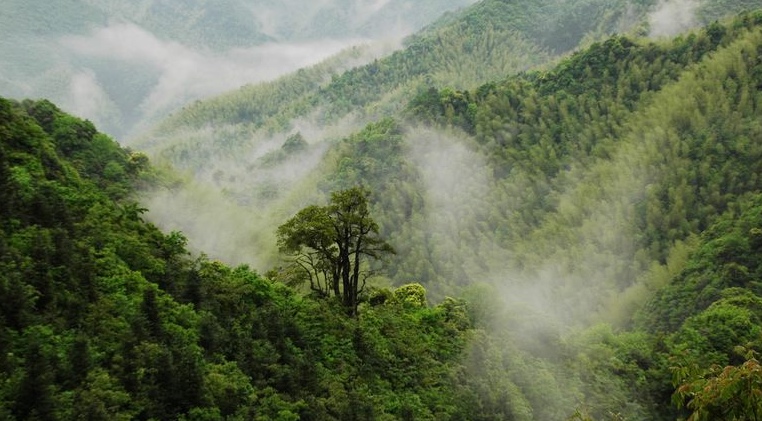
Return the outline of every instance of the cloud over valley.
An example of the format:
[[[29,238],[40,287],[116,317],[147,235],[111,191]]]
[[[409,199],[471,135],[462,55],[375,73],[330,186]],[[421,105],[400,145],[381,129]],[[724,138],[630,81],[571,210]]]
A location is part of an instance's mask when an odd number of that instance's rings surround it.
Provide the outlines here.
[[[96,101],[103,101],[103,90],[98,88],[103,78],[109,78],[108,68],[102,68],[100,73],[88,67],[87,63],[92,60],[107,61],[111,66],[139,69],[138,73],[142,72],[154,75],[155,79],[150,80],[143,96],[138,104],[140,118],[150,121],[171,111],[178,106],[193,100],[221,93],[243,85],[273,79],[285,73],[313,64],[363,40],[326,40],[297,43],[269,43],[248,48],[236,48],[221,52],[195,49],[173,41],[162,40],[139,26],[129,23],[116,23],[93,30],[89,35],[67,36],[61,39],[61,45],[77,56],[85,65],[70,83],[73,92],[90,91],[93,103],[83,103],[88,95],[74,95],[68,102],[87,117],[97,121],[105,117],[97,114],[101,109]],[[133,80],[116,81],[122,90],[129,90]],[[147,84],[138,82],[138,86]]]

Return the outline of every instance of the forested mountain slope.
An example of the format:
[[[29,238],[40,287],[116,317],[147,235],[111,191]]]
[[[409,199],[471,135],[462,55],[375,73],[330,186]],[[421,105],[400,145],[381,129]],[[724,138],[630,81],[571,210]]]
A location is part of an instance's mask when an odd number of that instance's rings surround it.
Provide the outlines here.
[[[465,346],[470,324],[464,303],[453,300],[428,308],[423,288],[414,285],[383,293],[371,303],[364,302],[360,317],[350,319],[337,303],[300,295],[294,290],[264,278],[246,266],[230,267],[203,257],[189,256],[182,233],[164,234],[141,218],[146,210],[129,199],[134,183],[152,183],[155,176],[143,155],[125,151],[87,122],[63,113],[48,101],[17,103],[0,98],[0,348],[0,418],[7,420],[60,420],[83,419],[153,420],[440,419],[469,417],[464,402],[476,402],[460,385],[460,355]]]
[[[650,7],[649,3],[525,2],[486,1],[446,18],[408,41],[408,49],[345,73],[334,74],[346,61],[327,62],[272,82],[192,105],[163,124],[144,144],[190,173],[186,181],[151,168],[144,154],[124,150],[88,122],[63,113],[49,101],[0,102],[0,419],[252,419],[651,420],[752,418],[762,412],[759,363],[761,307],[759,299],[762,147],[762,11],[750,12],[668,39],[646,39],[639,33],[597,39]],[[309,292],[277,249],[276,228],[299,210],[326,203],[332,193],[359,185],[370,191],[370,212],[397,255],[366,268],[376,273],[353,316],[331,297]],[[570,47],[553,41],[550,22],[569,24],[563,32],[590,45],[537,70],[497,54],[504,43],[541,64]],[[720,3],[697,3],[696,19],[721,16]],[[485,71],[458,59],[463,50],[491,65]],[[749,6],[741,1],[721,3],[731,8]],[[148,221],[187,233],[160,230]]]
[[[336,125],[325,143],[323,128],[304,120],[273,136],[257,133],[258,126],[277,132],[278,124],[227,121],[207,127],[209,154],[195,160],[169,155],[226,191],[215,198],[228,213],[231,202],[257,211],[231,218],[235,227],[254,227],[235,241],[237,250],[247,235],[254,246],[242,255],[223,245],[221,256],[244,260],[267,251],[267,227],[290,216],[298,208],[336,189],[361,184],[373,191],[373,214],[398,254],[380,269],[379,283],[423,282],[434,298],[456,293],[475,305],[474,320],[481,332],[475,335],[466,354],[467,386],[481,401],[472,412],[484,417],[551,420],[568,418],[572,407],[598,419],[617,413],[626,419],[675,419],[680,414],[669,401],[674,390],[671,367],[682,365],[698,376],[712,364],[739,364],[745,360],[734,352],[735,345],[758,345],[754,325],[760,316],[756,305],[753,212],[760,186],[760,110],[762,15],[756,11],[669,39],[653,40],[632,36],[617,36],[597,42],[544,70],[526,72],[469,89],[431,86],[418,89],[405,109],[365,112],[371,122],[355,133]],[[234,165],[215,165],[214,134],[217,127],[240,128],[245,147],[233,144]],[[338,80],[351,80],[372,67],[365,67],[336,78],[328,86],[339,90]],[[166,190],[149,204],[172,204],[175,192]],[[248,155],[249,146],[270,145]],[[184,207],[193,202],[193,194],[185,194]],[[330,107],[348,107],[336,98]],[[286,146],[295,143],[306,145],[297,151]],[[332,121],[326,113],[312,121]],[[700,385],[699,376],[682,378]],[[733,228],[739,215],[744,228]],[[654,301],[633,317],[654,296]]]
[[[257,147],[250,140],[264,130],[268,134],[298,130],[303,119],[322,127],[349,117],[363,122],[395,113],[410,97],[410,92],[434,86],[448,86],[454,88],[470,88],[548,63],[560,55],[615,33],[646,34],[650,31],[674,33],[686,29],[678,15],[694,24],[708,24],[714,20],[755,6],[744,1],[725,2],[722,6],[703,3],[684,9],[647,0],[635,0],[569,2],[556,0],[522,1],[484,0],[458,12],[450,13],[404,41],[404,49],[387,57],[345,72],[325,64],[262,86],[247,86],[238,91],[188,106],[134,144],[139,147],[145,145],[180,167],[201,170],[199,163],[216,152],[215,143],[235,144],[245,152]],[[201,138],[195,132],[200,126],[209,129]],[[268,104],[266,109],[260,107],[263,102]]]
[[[622,37],[613,38],[569,58],[553,71],[531,74],[478,88],[475,94],[447,90],[422,94],[411,105],[418,115],[436,114],[474,134],[474,139],[487,158],[499,183],[506,189],[505,197],[522,197],[506,217],[510,231],[504,237],[526,260],[567,254],[571,245],[588,244],[590,256],[605,256],[603,263],[608,268],[616,254],[621,252],[626,266],[606,275],[627,287],[651,261],[665,261],[671,245],[701,231],[740,194],[756,190],[758,148],[752,140],[758,135],[757,113],[758,59],[754,52],[758,42],[756,15],[749,15],[727,26],[711,25],[701,32],[666,44],[638,41]],[[525,252],[515,246],[515,242],[532,244]],[[573,265],[571,261],[553,259],[554,264]],[[499,230],[496,225],[486,231]]]
[[[315,69],[307,69],[308,74],[293,75],[271,84],[243,88],[238,92],[192,105],[168,120],[147,136],[151,145],[160,144],[165,156],[178,166],[199,169],[198,161],[179,158],[183,151],[196,151],[199,161],[216,151],[214,144],[221,141],[229,144],[232,130],[240,134],[234,140],[248,150],[251,146],[245,143],[251,132],[262,128],[278,132],[291,130],[299,119],[306,118],[316,125],[324,126],[346,116],[359,117],[364,121],[393,113],[409,98],[409,92],[430,86],[448,85],[460,88],[470,87],[546,63],[557,53],[563,53],[577,46],[586,37],[593,39],[615,32],[629,29],[639,21],[628,14],[632,12],[642,20],[648,5],[629,4],[625,1],[580,3],[549,1],[544,2],[485,0],[459,12],[450,14],[405,41],[405,48],[387,57],[345,72],[333,74],[328,82],[324,70],[315,75]],[[210,124],[215,128],[204,140],[186,141],[187,130]],[[258,104],[264,101],[272,106],[262,111]],[[563,28],[573,28],[573,34],[565,33]],[[289,94],[297,90],[302,94],[296,97]],[[596,10],[596,14],[589,14],[587,9]],[[562,37],[550,28],[563,32]]]
[[[711,364],[735,364],[725,371],[756,380],[747,370],[756,362],[736,353],[735,345],[759,349],[759,228],[762,224],[762,198],[758,191],[738,197],[693,243],[690,257],[670,260],[675,275],[643,310],[628,333],[615,333],[610,326],[556,330],[553,323],[522,307],[505,305],[497,288],[484,285],[465,289],[464,301],[450,299],[428,308],[424,290],[415,284],[368,296],[353,319],[331,300],[305,296],[244,266],[233,268],[207,258],[189,256],[182,233],[164,234],[141,219],[146,210],[129,200],[133,184],[156,183],[156,176],[143,155],[126,151],[86,121],[64,114],[48,101],[0,101],[0,266],[0,367],[0,413],[4,419],[168,419],[205,420],[238,419],[517,419],[521,420],[584,419],[674,419],[681,414],[669,402],[674,390],[671,367],[685,367],[678,377],[689,387],[680,393],[690,401],[718,371],[702,371]],[[754,383],[727,385],[750,388],[703,397],[701,408],[712,420],[729,413],[748,415],[755,407]],[[367,128],[349,141],[367,146],[374,135],[401,136],[391,119]],[[346,175],[335,178],[336,186],[352,181]]]
[[[589,332],[601,342],[597,351],[625,362],[618,377],[595,376],[584,384],[612,390],[609,399],[644,397],[645,406],[617,410],[628,419],[674,419],[678,414],[667,409],[673,389],[671,368],[685,364],[699,389],[732,384],[728,377],[717,383],[703,383],[695,378],[716,376],[725,364],[740,364],[745,358],[734,351],[736,346],[760,347],[756,324],[759,318],[754,251],[760,168],[760,104],[762,15],[758,12],[667,42],[654,43],[618,36],[574,55],[551,71],[529,74],[480,87],[473,92],[446,90],[424,92],[410,104],[412,112],[436,124],[453,124],[472,134],[472,147],[481,153],[495,180],[492,196],[473,205],[475,239],[464,253],[447,252],[455,267],[470,267],[454,279],[463,280],[480,269],[472,262],[489,263],[479,245],[492,241],[502,246],[500,255],[504,260],[471,280],[490,279],[497,284],[489,295],[502,291],[512,313],[493,320],[493,331],[515,344],[529,340],[530,353],[543,355],[549,349],[563,349],[566,328],[558,328],[574,320],[598,320],[630,327],[632,313],[656,294],[656,298],[640,311],[633,333],[615,337],[604,329]],[[703,402],[712,402],[707,419],[722,419],[723,407],[732,408],[731,397],[709,388]],[[611,403],[593,392],[587,399],[590,414]],[[514,356],[496,357],[513,365],[506,372],[520,371]],[[553,408],[552,404],[533,398],[533,408]],[[448,226],[463,220],[463,213],[454,213]],[[468,238],[462,232],[450,236],[452,243]],[[428,250],[443,250],[441,236]],[[474,247],[478,252],[470,260],[465,258]],[[551,351],[547,360],[554,361],[559,355]],[[720,368],[704,372],[713,364],[720,364]]]
[[[553,271],[569,274],[569,250],[560,253],[545,270],[539,267],[539,259],[551,259],[557,244],[589,243],[591,254],[604,249],[601,265],[591,269],[606,287],[592,282],[589,286],[614,295],[631,286],[653,261],[664,262],[672,244],[704,228],[713,212],[709,207],[692,217],[678,228],[667,227],[669,205],[655,202],[674,180],[656,180],[658,173],[637,169],[619,176],[619,184],[608,186],[609,165],[659,165],[655,150],[630,152],[644,145],[634,139],[655,135],[639,133],[638,129],[669,130],[674,121],[641,122],[687,110],[688,105],[672,106],[686,95],[675,97],[673,90],[693,90],[684,79],[702,66],[719,67],[726,65],[711,53],[722,50],[725,55],[745,41],[732,42],[749,35],[749,28],[717,25],[674,41],[656,41],[620,36],[596,44],[561,62],[554,70],[527,73],[468,91],[421,89],[405,111],[408,117],[382,120],[351,136],[346,135],[357,125],[345,122],[323,127],[308,119],[292,121],[276,113],[278,101],[266,101],[287,85],[258,86],[255,97],[241,92],[208,106],[203,103],[172,120],[171,126],[186,118],[185,145],[171,146],[165,152],[177,166],[193,170],[195,178],[223,191],[221,195],[199,190],[164,191],[151,203],[158,221],[164,212],[193,239],[194,225],[206,234],[208,224],[199,221],[198,213],[225,214],[235,230],[226,234],[217,254],[238,262],[267,255],[273,241],[270,226],[332,186],[369,182],[377,193],[381,224],[398,242],[396,247],[407,250],[387,273],[396,283],[412,278],[446,292],[450,286],[498,278],[534,278],[537,274],[522,274],[527,265],[553,279]],[[592,224],[593,209],[610,209],[595,202],[607,203],[627,191],[621,214],[604,216],[607,223]],[[290,132],[270,134],[284,124],[312,146],[285,154],[280,150]],[[365,74],[367,66],[337,78],[321,92],[328,96],[342,85],[338,81]],[[431,119],[464,129],[464,133],[415,126]],[[189,206],[195,195],[214,199],[195,205],[195,213],[176,212]],[[308,86],[291,96],[306,104],[310,95]],[[238,104],[249,95],[253,118]],[[586,187],[588,179],[609,191],[594,192]],[[291,77],[309,81],[313,68]],[[213,123],[194,132],[186,129],[204,121]],[[714,74],[700,77],[707,84],[715,83]],[[229,221],[212,224],[224,233]],[[200,247],[215,254],[217,243]],[[637,162],[632,156],[648,157],[646,163]],[[331,100],[332,107],[340,107],[340,100]],[[565,243],[553,242],[562,233]],[[538,243],[547,248],[537,255]],[[580,281],[591,275],[579,272]],[[637,191],[650,184],[649,192]]]
[[[189,171],[202,186],[167,193],[156,198],[151,207],[154,219],[167,214],[171,228],[187,232],[193,244],[217,256],[239,262],[256,260],[256,264],[272,264],[272,221],[282,221],[308,199],[306,191],[315,191],[312,187],[299,188],[299,184],[317,179],[309,175],[323,159],[323,153],[331,142],[347,136],[374,120],[399,113],[415,92],[441,85],[470,87],[548,62],[554,54],[567,48],[554,44],[558,38],[549,38],[532,23],[556,21],[582,15],[576,2],[543,2],[539,8],[535,2],[511,2],[488,0],[447,17],[405,41],[408,47],[385,58],[343,73],[336,73],[336,64],[331,61],[298,72],[271,83],[247,87],[220,97],[190,105],[135,142],[134,146],[170,162],[176,168]],[[646,5],[629,5],[625,2],[594,2],[604,10],[594,19],[577,22],[578,41],[584,36],[592,39],[631,25],[628,10],[640,10],[640,17],[645,13]],[[297,133],[316,146],[291,158],[274,161],[264,158],[279,148],[289,136]],[[201,215],[225,215],[223,223],[212,233]],[[194,207],[193,215],[183,211]],[[258,209],[254,217],[249,208]]]

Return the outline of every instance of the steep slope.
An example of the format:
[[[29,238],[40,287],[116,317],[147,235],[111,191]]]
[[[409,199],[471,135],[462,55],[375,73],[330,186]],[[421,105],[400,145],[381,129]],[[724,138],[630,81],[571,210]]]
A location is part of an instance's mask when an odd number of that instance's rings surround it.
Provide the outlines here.
[[[182,162],[178,155],[201,149],[213,154],[216,134],[213,130],[204,135],[208,142],[184,140],[198,127],[212,122],[223,125],[218,134],[230,144],[230,131],[241,133],[236,142],[245,144],[248,133],[264,126],[268,133],[292,130],[305,118],[319,127],[351,115],[365,121],[398,112],[401,104],[411,99],[409,92],[436,86],[448,86],[454,88],[472,88],[482,83],[549,63],[553,58],[614,33],[674,33],[687,29],[687,24],[699,25],[753,6],[743,1],[725,2],[722,6],[704,3],[682,10],[669,3],[641,0],[567,2],[554,0],[512,2],[496,0],[485,0],[458,12],[450,13],[405,41],[403,50],[382,59],[346,72],[329,64],[320,65],[319,75],[308,76],[309,86],[304,86],[305,75],[288,77],[264,87],[248,86],[236,92],[189,106],[135,143],[137,147],[148,145],[157,153],[164,149],[173,148],[164,155],[176,165],[197,170],[196,162]],[[293,83],[303,96],[281,95],[282,92],[293,92]],[[267,111],[252,105],[263,101],[268,103]],[[326,73],[334,76],[327,82]],[[250,144],[241,149],[250,150]],[[684,22],[677,18],[683,14]]]
[[[190,257],[182,233],[165,234],[141,218],[146,210],[128,199],[134,182],[155,182],[145,155],[128,153],[86,121],[63,113],[48,101],[17,103],[0,98],[0,409],[0,418],[9,420],[132,419],[144,420],[357,419],[390,418],[441,419],[466,417],[466,407],[454,403],[471,401],[453,381],[470,324],[464,303],[452,299],[438,307],[427,307],[424,289],[417,285],[382,293],[370,304],[365,296],[359,318],[347,318],[340,304],[300,295],[294,290],[263,278],[246,266],[232,268],[203,257]]]
[[[670,407],[674,374],[694,379],[715,379],[727,364],[741,364],[746,357],[736,352],[738,346],[759,350],[758,260],[754,257],[760,170],[760,57],[762,13],[755,12],[667,43],[655,43],[617,37],[576,54],[549,72],[540,72],[481,87],[473,93],[445,89],[425,92],[411,103],[411,110],[435,124],[454,124],[475,135],[471,150],[480,151],[494,178],[491,195],[471,193],[478,184],[466,184],[471,209],[453,208],[445,230],[421,252],[405,249],[403,255],[415,253],[407,269],[413,272],[434,251],[432,270],[445,273],[467,267],[453,279],[490,280],[496,285],[475,296],[479,303],[491,303],[481,321],[492,334],[480,346],[494,363],[481,366],[482,376],[490,378],[502,371],[488,368],[502,365],[506,378],[500,387],[510,392],[513,408],[532,408],[526,419],[559,419],[557,402],[577,402],[579,419],[607,419],[612,412],[626,419],[676,419],[690,414]],[[617,333],[605,325],[570,334],[567,325],[583,319],[632,326],[631,315],[655,294],[655,299],[642,309],[631,333]],[[726,377],[715,383],[701,383],[726,401],[746,402],[745,393],[721,388],[732,383]],[[533,391],[577,390],[582,398],[561,393],[538,396]],[[483,246],[486,238],[504,248],[493,257]],[[478,173],[471,164],[461,167],[457,180]],[[460,227],[465,215],[475,215],[470,232]],[[444,178],[448,195],[460,185],[455,180]],[[426,234],[412,237],[420,244],[437,234],[422,229]],[[722,405],[710,409],[710,419],[725,412]],[[529,365],[535,380],[521,377]],[[454,160],[436,159],[441,168]],[[565,372],[570,366],[582,371]]]
[[[337,189],[362,184],[373,191],[373,215],[399,255],[379,268],[388,283],[425,282],[435,301],[448,292],[462,291],[468,305],[450,299],[428,309],[418,287],[379,292],[362,305],[358,320],[349,320],[329,301],[303,296],[279,283],[277,270],[269,281],[244,266],[233,269],[204,257],[188,258],[182,233],[163,234],[140,218],[158,216],[129,201],[130,187],[147,168],[145,158],[121,149],[88,122],[65,115],[48,102],[0,102],[0,324],[0,418],[116,418],[125,419],[273,419],[501,419],[540,420],[610,418],[670,420],[689,415],[672,408],[672,368],[710,378],[712,364],[740,364],[748,357],[735,355],[737,345],[760,349],[759,255],[762,74],[762,12],[754,12],[670,40],[654,41],[621,35],[593,44],[544,71],[531,71],[465,90],[424,85],[404,109],[365,110],[360,130],[311,126],[306,118],[297,129],[287,117],[278,123],[277,104],[252,102],[241,116],[226,108],[207,129],[213,141],[220,126],[231,132],[228,166],[209,161],[222,154],[211,149],[188,163],[197,175],[228,191],[212,196],[218,203],[199,205],[191,194],[184,207],[169,207],[173,220],[187,219],[219,237],[218,257],[253,262],[263,269],[274,265],[272,231],[296,210]],[[326,76],[318,67],[292,77],[299,89],[281,91],[278,84],[251,89],[263,98],[284,95],[311,107],[312,80]],[[367,80],[370,65],[329,82],[337,92],[350,92],[346,103],[326,103],[328,111],[374,103],[374,97],[334,82]],[[171,204],[179,185],[172,183],[153,198],[156,205]],[[257,110],[273,115],[271,122],[246,117]],[[314,121],[342,121],[330,113],[318,113]],[[241,220],[227,218],[232,204],[239,205]],[[241,139],[260,149],[248,153]],[[214,112],[197,105],[198,116]],[[200,217],[206,205],[214,218]]]
[[[453,133],[445,135],[429,129],[409,129],[397,122],[394,130],[372,125],[358,136],[347,136],[358,124],[341,120],[333,126],[319,126],[330,118],[324,109],[361,108],[365,102],[361,85],[373,95],[373,68],[393,75],[395,67],[384,63],[402,63],[410,50],[401,51],[373,65],[359,68],[335,78],[312,100],[309,83],[295,83],[323,73],[311,69],[291,77],[293,91],[278,83],[252,88],[208,104],[200,103],[163,126],[169,132],[176,129],[186,137],[186,143],[168,147],[165,154],[175,165],[192,170],[197,180],[206,181],[225,192],[204,208],[210,213],[224,209],[236,231],[226,235],[236,247],[220,248],[220,256],[246,262],[246,255],[264,256],[272,239],[271,226],[323,190],[344,183],[371,183],[378,192],[379,208],[384,225],[404,249],[413,247],[389,274],[394,280],[416,279],[446,291],[446,284],[467,284],[472,280],[508,276],[524,278],[505,263],[505,253],[516,257],[516,269],[537,258],[531,235],[539,244],[553,244],[555,224],[568,229],[567,221],[584,225],[590,198],[576,199],[575,186],[603,171],[620,154],[640,135],[635,132],[655,95],[714,52],[739,36],[739,30],[716,25],[699,34],[664,43],[619,37],[597,44],[569,58],[551,71],[529,73],[467,92],[423,88],[408,107],[416,117],[454,123],[475,137]],[[656,218],[653,207],[644,215],[643,201],[640,209],[616,218],[640,221],[637,228],[623,222],[605,237],[615,243],[600,247],[638,255],[636,266],[626,269],[627,263],[605,276],[611,295],[631,285],[652,260],[663,262],[672,243],[705,226],[706,222],[657,239],[670,229],[647,227]],[[174,191],[157,196],[153,210],[170,214],[174,228],[183,228],[193,237],[190,221],[197,221],[196,214],[184,216],[173,210],[191,207],[193,194],[181,193],[179,205],[171,207]],[[298,131],[313,146],[287,159],[267,159],[289,136]],[[288,122],[288,114],[277,114],[280,97],[292,96],[294,115],[306,115],[310,103],[326,103],[317,117]],[[405,146],[390,150],[351,139],[369,139],[375,136],[403,141]],[[372,104],[361,120],[390,113]],[[199,132],[181,131],[180,127],[200,126],[205,120],[212,123]],[[348,139],[324,154],[329,146],[345,135]],[[351,178],[337,184],[333,171]],[[217,222],[214,227],[224,231],[228,223]],[[643,243],[633,243],[635,235],[647,238]],[[543,258],[556,253],[549,245]],[[665,130],[671,123],[652,125]],[[632,261],[632,255],[622,256],[624,262]],[[564,258],[553,263],[568,266]],[[257,209],[254,215],[246,210],[248,206]],[[611,228],[601,223],[598,232]],[[290,130],[276,133],[283,125]]]
[[[626,38],[614,38],[571,57],[555,70],[480,88],[475,94],[446,91],[425,94],[414,103],[414,108],[430,103],[446,121],[452,121],[473,132],[481,150],[488,157],[505,201],[513,197],[514,205],[495,206],[506,214],[484,230],[496,232],[504,222],[511,229],[505,233],[505,243],[523,261],[541,265],[540,258],[570,268],[578,265],[567,258],[576,255],[600,256],[608,262],[590,266],[600,274],[621,253],[623,267],[604,276],[626,288],[651,261],[665,262],[671,245],[701,231],[739,195],[756,189],[757,149],[750,140],[758,137],[756,122],[758,77],[756,55],[758,15],[751,14],[725,26],[714,24],[700,33],[673,41],[670,45],[634,42]],[[593,247],[587,251],[569,249],[582,243]],[[579,277],[589,282],[591,273]]]
[[[510,394],[513,402],[543,411],[540,419],[557,419],[557,403],[576,399],[565,394],[533,396],[535,390],[575,390],[583,392],[577,407],[600,420],[610,411],[628,419],[672,419],[689,415],[670,408],[674,368],[710,379],[726,365],[743,363],[734,347],[759,348],[759,305],[754,254],[760,167],[760,57],[762,13],[755,12],[667,43],[652,43],[617,37],[589,48],[561,63],[558,68],[482,87],[473,93],[448,90],[427,92],[412,103],[417,113],[457,125],[476,135],[471,147],[480,152],[495,177],[489,195],[470,195],[468,211],[454,207],[445,231],[420,252],[404,267],[419,271],[419,259],[434,251],[432,270],[442,274],[465,267],[454,282],[489,280],[495,285],[475,298],[492,304],[482,320],[492,334],[482,345],[496,365],[504,367],[509,379],[503,387],[522,391]],[[581,320],[637,327],[632,332],[619,334],[604,325],[571,335],[567,326]],[[520,377],[527,364],[547,376],[530,381]],[[493,257],[481,247],[491,240],[503,249]],[[470,231],[459,227],[465,215],[476,215]],[[632,314],[655,295],[654,299],[632,323]],[[520,355],[542,356],[530,365]],[[427,234],[414,237],[421,245],[432,231],[420,230]],[[583,371],[566,372],[570,364]],[[458,184],[447,184],[450,195]]]
[[[484,81],[523,71],[549,61],[552,57],[544,44],[552,42],[535,36],[531,22],[549,19],[548,10],[559,20],[576,7],[565,1],[560,9],[554,9],[549,1],[542,9],[525,2],[508,2],[488,0],[449,16],[406,41],[406,48],[387,57],[339,74],[335,61],[301,71],[269,84],[252,86],[218,98],[190,105],[133,144],[167,160],[176,167],[187,171],[205,187],[163,192],[152,201],[152,217],[166,222],[168,228],[185,230],[198,247],[233,261],[250,261],[251,256],[257,256],[257,264],[271,264],[272,225],[302,205],[315,190],[309,183],[318,180],[311,171],[319,165],[327,145],[358,130],[373,120],[399,113],[414,92],[443,84],[459,87],[473,87]],[[590,39],[627,26],[628,19],[626,2],[598,2],[607,11],[601,19],[586,23],[579,31]],[[261,159],[280,147],[287,137],[298,132],[314,147],[289,160],[269,161]],[[225,215],[224,222],[199,223],[198,214]],[[201,205],[193,196],[206,196]],[[183,210],[192,208],[197,210],[192,216]],[[219,228],[212,233],[206,228],[213,226]],[[250,208],[258,209],[253,217]]]
[[[48,101],[16,103],[0,99],[0,366],[0,414],[5,419],[288,419],[568,419],[589,419],[615,413],[627,419],[672,419],[684,415],[669,408],[671,367],[677,357],[684,364],[738,363],[744,360],[733,353],[734,345],[759,346],[758,254],[762,206],[758,192],[738,199],[710,223],[681,273],[661,291],[641,316],[642,330],[619,334],[606,326],[560,331],[531,311],[501,302],[500,289],[486,286],[467,290],[468,304],[450,299],[435,307],[427,308],[421,287],[413,286],[378,293],[362,305],[359,319],[349,319],[329,301],[303,296],[277,282],[266,280],[245,266],[231,268],[205,258],[189,258],[182,233],[163,234],[140,219],[144,210],[127,199],[133,182],[146,179],[147,163],[143,156],[125,151],[87,122],[64,114]],[[716,128],[759,128],[757,113],[746,110],[751,104],[723,94],[759,81],[743,70],[759,68],[759,56],[761,15],[757,13],[728,26],[715,51],[663,90],[663,95],[690,92],[694,95],[714,94],[707,117],[735,106],[739,115]],[[333,154],[360,154],[342,164],[330,179],[330,189],[361,179],[380,179],[378,204],[399,190],[382,179],[407,168],[401,159],[409,133],[387,118],[346,139]],[[641,118],[672,118],[659,93],[633,113]],[[728,71],[734,72],[739,87],[710,91],[728,79]],[[733,167],[743,164],[748,144],[733,153]],[[718,26],[686,42],[701,45]],[[595,48],[577,58],[582,63],[602,51]],[[657,150],[646,135],[644,149]],[[733,168],[758,175],[758,168]],[[631,57],[638,57],[637,44],[631,44]],[[695,57],[693,49],[683,49],[684,57]],[[760,160],[752,156],[747,164],[756,165]],[[690,95],[675,96],[690,103]],[[635,161],[656,157],[647,153]]]
[[[161,144],[163,148],[173,147],[181,141],[185,126],[196,127],[206,122],[225,123],[246,131],[259,129],[269,118],[277,114],[277,122],[265,127],[271,130],[288,130],[292,119],[308,117],[315,123],[322,126],[353,113],[368,118],[392,114],[407,100],[411,91],[433,85],[450,85],[457,88],[473,87],[481,83],[547,63],[552,56],[545,51],[565,52],[577,46],[583,37],[595,38],[628,28],[630,17],[625,14],[630,9],[626,2],[600,2],[586,6],[600,11],[601,16],[593,15],[588,22],[578,23],[575,36],[553,37],[538,27],[572,25],[561,21],[563,17],[579,15],[578,7],[568,2],[510,2],[486,0],[458,13],[452,13],[405,41],[405,48],[388,57],[346,72],[337,72],[327,84],[324,77],[310,78],[314,85],[305,93],[308,98],[296,98],[270,93],[266,101],[274,105],[263,114],[251,109],[250,104],[261,98],[257,86],[245,88],[239,92],[191,106],[147,136],[153,144]],[[271,85],[279,86],[278,91],[292,92],[293,75]],[[168,156],[175,164],[194,168],[194,163],[181,163],[175,151]],[[213,145],[196,143],[187,148],[213,150]],[[645,13],[645,8],[640,6],[639,17]]]

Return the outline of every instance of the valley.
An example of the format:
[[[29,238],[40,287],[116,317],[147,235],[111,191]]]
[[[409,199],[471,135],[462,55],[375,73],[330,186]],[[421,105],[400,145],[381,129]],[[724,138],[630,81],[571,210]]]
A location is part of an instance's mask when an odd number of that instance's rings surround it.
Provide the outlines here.
[[[75,20],[45,26],[66,37],[79,54],[98,55],[88,36],[110,40],[113,27],[156,46],[155,55],[173,51],[160,73],[120,70],[130,77],[114,76],[131,93],[83,94],[112,104],[127,141],[47,100],[11,99],[21,91],[0,92],[0,228],[0,419],[295,419],[610,420],[752,419],[762,411],[757,355],[762,339],[760,231],[762,224],[762,13],[749,1],[702,2],[637,0],[426,2],[390,2],[325,2],[324,10],[305,10],[288,24],[278,18],[292,2],[245,10],[271,12],[270,22],[230,21],[246,2],[194,2],[163,25],[150,19],[164,3],[145,1],[142,10],[103,1],[77,2],[81,10],[66,11],[94,23],[108,10],[130,21],[99,30]],[[274,71],[261,82],[224,54],[251,46],[278,41],[301,43],[294,58],[319,50],[326,56]],[[241,77],[241,86],[204,90],[201,76],[172,76],[179,61],[204,74],[200,53],[215,60],[209,68],[226,81]],[[381,47],[372,43],[356,46],[353,38],[388,33],[392,21],[408,36]],[[185,85],[181,98],[162,90],[156,79]],[[89,67],[103,89],[105,73]],[[142,116],[123,114],[139,103]],[[217,25],[239,31],[221,36]],[[161,33],[179,40],[157,42]]]

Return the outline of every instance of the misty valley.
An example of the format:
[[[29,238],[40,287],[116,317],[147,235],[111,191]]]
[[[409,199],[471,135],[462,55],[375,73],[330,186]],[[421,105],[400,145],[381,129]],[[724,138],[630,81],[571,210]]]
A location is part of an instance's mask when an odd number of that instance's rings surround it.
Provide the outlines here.
[[[754,420],[762,418],[762,66],[762,8],[753,0],[304,0],[63,1],[8,0],[0,17],[0,356],[0,420],[539,420],[543,421]]]

